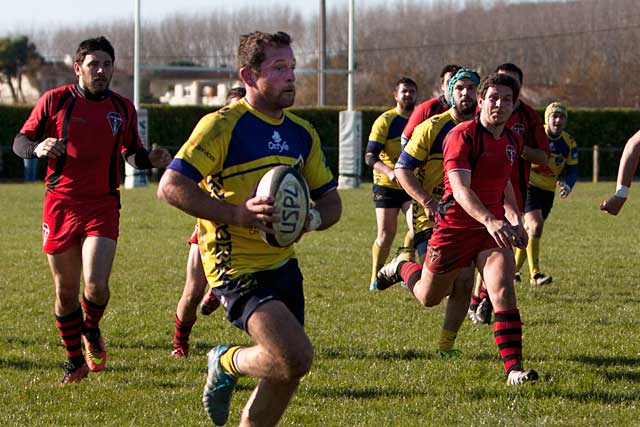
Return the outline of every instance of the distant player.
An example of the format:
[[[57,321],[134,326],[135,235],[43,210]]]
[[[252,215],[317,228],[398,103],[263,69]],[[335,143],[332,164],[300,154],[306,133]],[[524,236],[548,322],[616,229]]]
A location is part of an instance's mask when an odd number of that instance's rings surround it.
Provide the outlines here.
[[[550,152],[546,135],[543,124],[536,111],[522,100],[518,99],[514,106],[511,116],[506,124],[507,127],[521,136],[524,143],[524,150],[513,168],[511,179],[519,211],[523,212],[525,204],[531,166],[532,163],[542,166],[547,166]],[[477,292],[473,295],[469,310],[469,317],[475,323],[490,323],[493,308],[485,287],[481,282],[480,275],[477,279]],[[523,82],[523,71],[513,63],[505,63],[498,66],[495,71],[500,74],[505,74],[517,80],[522,88]]]
[[[400,211],[407,215],[407,221],[410,221],[410,212],[411,198],[398,184],[395,176],[394,167],[401,150],[400,137],[409,117],[415,106],[417,91],[416,83],[412,79],[405,77],[397,81],[393,94],[396,106],[380,115],[374,123],[370,134],[365,156],[365,163],[373,169],[373,199],[375,207],[377,227],[377,236],[372,247],[372,268],[370,284],[370,290],[375,290],[375,283],[377,272],[387,259],[397,231],[397,218]],[[409,230],[405,238],[405,246],[411,245],[412,235],[411,228],[409,223]]]
[[[553,205],[556,187],[559,186],[559,194],[562,199],[567,198],[574,187],[577,179],[578,152],[575,140],[565,131],[568,118],[568,110],[562,103],[554,102],[547,106],[545,112],[545,130],[548,137],[551,154],[548,166],[533,165],[530,176],[529,186],[525,204],[525,228],[528,234],[528,243],[526,250],[516,249],[516,271],[520,271],[526,256],[530,272],[530,284],[536,286],[552,283],[552,277],[541,273],[539,264],[540,244],[543,227]],[[516,272],[516,278],[520,280],[520,274]]]
[[[277,165],[302,165],[301,173],[307,182],[320,220],[319,230],[328,228],[339,220],[342,207],[335,180],[326,164],[317,132],[310,124],[285,109],[293,105],[296,91],[295,60],[289,35],[282,32],[269,34],[258,31],[241,36],[238,51],[239,75],[247,91],[245,98],[228,107],[203,117],[164,174],[158,188],[158,197],[197,218],[200,236],[199,243],[204,271],[230,322],[247,333],[255,345],[247,346],[218,345],[208,352],[208,372],[202,399],[206,413],[215,424],[222,425],[227,422],[233,392],[240,376],[251,376],[259,380],[242,413],[239,425],[273,426],[277,424],[294,394],[302,377],[310,370],[313,358],[313,348],[304,328],[304,304],[303,279],[293,247],[279,248],[266,245],[258,231],[271,232],[267,224],[282,220],[273,205],[273,198],[254,195],[257,184],[267,171]],[[206,192],[199,185],[204,179],[207,185]]]
[[[172,357],[179,359],[188,357],[190,333],[197,319],[197,307],[200,302],[200,310],[203,315],[209,315],[219,307],[220,303],[211,289],[203,300],[207,286],[207,281],[203,268],[198,243],[198,227],[197,224],[188,242],[190,246],[186,270],[186,280],[183,292],[177,306],[174,318],[175,322]],[[228,93],[224,105],[229,105],[243,98],[247,91],[242,87],[233,87]]]
[[[410,140],[404,149],[395,167],[396,177],[401,185],[413,199],[412,205],[413,209],[414,244],[418,255],[418,264],[423,264],[427,248],[433,230],[437,206],[444,193],[443,156],[443,142],[448,132],[461,122],[473,119],[476,109],[476,92],[480,77],[474,70],[460,68],[449,82],[449,90],[453,106],[444,113],[432,117],[417,126]],[[457,333],[463,323],[473,285],[473,273],[459,276],[454,283],[452,291],[448,298],[446,315],[439,342],[439,355],[446,357],[452,355]],[[413,173],[417,169],[417,176]]]
[[[454,64],[449,64],[442,68],[439,78],[440,82],[441,95],[427,100],[416,106],[411,115],[405,127],[402,132],[401,141],[403,148],[411,138],[414,131],[415,127],[429,118],[446,111],[452,106],[452,102],[449,96],[449,79],[462,67]]]
[[[640,160],[640,131],[638,131],[628,140],[625,146],[621,158],[617,178],[617,184],[615,193],[608,199],[601,202],[600,209],[612,215],[617,215],[624,205],[628,197],[629,189],[631,185]]]
[[[132,103],[109,89],[114,67],[115,55],[113,47],[105,37],[99,37],[82,41],[76,51],[73,67],[78,82],[47,91],[39,100],[14,141],[14,152],[24,158],[47,158],[46,190],[43,213],[43,250],[47,255],[55,287],[55,308],[56,324],[68,357],[62,383],[79,382],[87,376],[89,370],[96,372],[104,369],[107,361],[106,347],[99,325],[110,297],[109,278],[115,254],[119,229],[120,198],[119,194],[120,164],[122,157],[136,169],[164,168],[172,159],[165,148],[157,148],[149,152],[143,147],[138,134],[137,114]],[[79,302],[81,274],[84,280],[84,290]]]
[[[469,274],[475,265],[484,279],[496,310],[494,333],[507,377],[507,382],[512,385],[536,381],[539,375],[533,370],[524,370],[522,362],[522,330],[513,281],[515,266],[512,246],[524,247],[527,239],[516,204],[510,180],[511,170],[522,149],[522,139],[505,126],[519,93],[519,83],[507,75],[491,74],[483,79],[478,89],[479,116],[474,120],[461,123],[449,132],[444,142],[444,182],[445,190],[433,235],[429,242],[424,267],[408,260],[406,254],[400,254],[381,269],[377,279],[379,287],[384,288],[403,280],[407,287],[422,305],[431,306],[439,304],[444,297],[450,294],[455,281],[461,274]],[[466,307],[460,308],[462,317]]]

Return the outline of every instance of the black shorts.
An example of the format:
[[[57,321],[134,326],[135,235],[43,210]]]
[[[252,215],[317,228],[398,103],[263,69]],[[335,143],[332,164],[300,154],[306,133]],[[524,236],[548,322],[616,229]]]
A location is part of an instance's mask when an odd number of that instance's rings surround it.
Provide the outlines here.
[[[526,201],[524,211],[525,213],[540,209],[542,212],[543,219],[546,220],[552,208],[555,192],[541,189],[541,188],[533,186],[528,186]]]
[[[429,229],[419,232],[414,235],[414,247],[420,259],[424,259],[425,255],[426,255],[428,243],[432,236],[433,232],[433,228],[429,228]]]
[[[373,200],[376,208],[402,208],[402,205],[412,200],[410,196],[402,189],[394,189],[373,184]]]
[[[273,270],[267,270],[248,274],[229,280],[217,287],[212,288],[215,295],[222,303],[225,309],[227,319],[235,326],[247,332],[246,326],[248,318],[260,305],[269,301],[276,300],[283,302],[300,323],[304,326],[304,305],[303,278],[296,259],[290,259],[282,266]]]

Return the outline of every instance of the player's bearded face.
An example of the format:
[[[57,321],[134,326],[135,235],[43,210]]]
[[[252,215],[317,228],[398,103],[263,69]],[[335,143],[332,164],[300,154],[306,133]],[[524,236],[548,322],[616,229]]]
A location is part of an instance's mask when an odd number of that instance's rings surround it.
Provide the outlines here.
[[[458,80],[453,87],[453,94],[455,103],[455,107],[457,111],[466,116],[473,114],[475,112],[477,103],[476,104],[477,93],[475,84],[469,80]]]
[[[400,83],[394,93],[394,98],[401,108],[408,110],[413,110],[415,106],[416,102],[417,94],[416,86]]]
[[[86,55],[82,63],[74,63],[74,70],[79,82],[80,86],[94,95],[99,95],[108,89],[113,75],[113,62],[110,55],[106,52],[102,51],[95,51]]]
[[[274,108],[286,108],[294,104],[296,91],[295,82],[295,69],[296,63],[291,47],[272,47],[270,46],[265,49],[265,59],[257,73],[256,84],[258,91],[264,100]]]
[[[481,113],[487,122],[492,125],[497,126],[504,125],[510,117],[514,107],[513,94],[512,89],[507,86],[500,85],[496,86],[490,86],[480,104],[481,109]]]

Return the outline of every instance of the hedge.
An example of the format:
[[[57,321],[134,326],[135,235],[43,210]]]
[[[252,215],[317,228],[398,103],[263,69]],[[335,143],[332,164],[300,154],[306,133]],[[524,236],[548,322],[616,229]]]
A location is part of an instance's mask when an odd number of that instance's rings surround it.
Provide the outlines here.
[[[640,120],[640,111],[627,109],[580,109],[570,110],[568,132],[572,134],[581,148],[580,161],[580,178],[590,178],[592,173],[592,162],[591,147],[596,144],[601,147],[600,175],[604,177],[615,177],[620,149],[629,137],[637,131]],[[187,138],[200,117],[216,109],[211,107],[197,106],[179,106],[144,105],[149,114],[149,141],[169,148],[174,153]],[[31,106],[0,106],[0,145],[3,163],[0,173],[2,179],[21,179],[23,172],[22,161],[12,153],[11,145],[14,137],[28,116]],[[330,107],[328,108],[295,108],[291,111],[312,123],[320,136],[326,156],[333,171],[337,176],[338,160],[339,111],[343,108]],[[386,108],[363,108],[363,150],[365,146],[373,122]],[[371,169],[363,166],[363,180],[371,179]],[[40,162],[39,177],[43,178],[45,167],[44,162]],[[539,113],[542,117],[542,109]]]

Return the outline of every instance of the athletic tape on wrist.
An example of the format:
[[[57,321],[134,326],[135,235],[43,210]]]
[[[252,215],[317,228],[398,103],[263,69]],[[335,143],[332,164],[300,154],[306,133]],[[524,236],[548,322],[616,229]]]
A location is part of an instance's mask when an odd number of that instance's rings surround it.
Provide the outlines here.
[[[321,216],[318,210],[313,208],[309,210],[309,222],[308,220],[307,230],[311,231],[315,230],[320,227],[320,226],[322,222]]]

